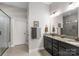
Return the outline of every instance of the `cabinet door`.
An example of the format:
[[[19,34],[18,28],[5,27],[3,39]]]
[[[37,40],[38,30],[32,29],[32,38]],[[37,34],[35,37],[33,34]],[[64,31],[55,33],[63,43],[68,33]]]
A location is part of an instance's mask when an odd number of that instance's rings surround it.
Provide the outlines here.
[[[79,56],[79,47],[76,47],[77,51],[76,50],[76,55]]]
[[[66,51],[69,56],[76,56],[77,54],[77,48],[75,46],[68,44],[67,43],[68,47],[68,49],[66,46]]]
[[[52,55],[53,52],[52,47],[52,40],[49,38],[44,36],[44,48]]]
[[[58,47],[59,42],[57,40],[53,39],[53,56],[58,56],[59,54],[59,45]]]
[[[59,46],[59,56],[65,56],[66,54],[65,48]]]
[[[69,44],[63,42],[59,42],[59,55],[64,56],[75,56],[77,51],[75,46],[73,46]]]

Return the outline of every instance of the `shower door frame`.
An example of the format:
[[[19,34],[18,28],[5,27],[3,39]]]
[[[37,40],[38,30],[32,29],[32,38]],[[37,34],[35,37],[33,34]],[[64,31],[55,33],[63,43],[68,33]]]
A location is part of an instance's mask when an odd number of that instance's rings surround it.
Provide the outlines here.
[[[1,9],[0,10],[1,11],[9,18],[9,38],[8,45],[10,45],[6,48],[4,48],[6,49],[2,52],[1,57],[7,49],[11,46],[11,17],[7,14]]]

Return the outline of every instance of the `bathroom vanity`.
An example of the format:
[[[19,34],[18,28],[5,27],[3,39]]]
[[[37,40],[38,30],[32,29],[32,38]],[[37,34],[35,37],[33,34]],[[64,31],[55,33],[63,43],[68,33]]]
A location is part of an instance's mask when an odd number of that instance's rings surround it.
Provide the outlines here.
[[[56,36],[48,35],[44,35],[44,48],[53,56],[78,56],[79,54],[79,41],[76,41],[75,39],[63,38],[59,37],[61,36]]]
[[[54,24],[56,23],[52,24],[55,25],[54,27],[60,28],[60,30],[61,31],[57,31],[57,33],[53,33],[51,31],[51,34],[56,34],[58,35],[53,35],[47,34],[49,35],[44,35],[44,47],[51,55],[56,56],[79,56],[79,38],[78,41],[74,39],[79,37],[79,30],[78,32],[79,28],[79,21],[78,23],[79,19],[79,8],[77,8],[66,12],[60,15],[62,15],[62,19],[61,17],[62,20],[63,21],[58,23]],[[67,35],[64,37],[60,35],[62,35]],[[58,32],[60,32],[60,34],[58,34]],[[59,25],[56,26],[56,24],[57,24]],[[59,20],[58,18],[57,20]]]

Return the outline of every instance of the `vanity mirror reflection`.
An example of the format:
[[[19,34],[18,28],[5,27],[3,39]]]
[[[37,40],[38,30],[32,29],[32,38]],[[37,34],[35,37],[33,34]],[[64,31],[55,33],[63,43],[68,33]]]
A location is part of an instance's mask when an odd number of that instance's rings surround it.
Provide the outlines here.
[[[67,38],[78,38],[78,8],[75,9],[64,13],[63,14],[63,35],[66,35]]]

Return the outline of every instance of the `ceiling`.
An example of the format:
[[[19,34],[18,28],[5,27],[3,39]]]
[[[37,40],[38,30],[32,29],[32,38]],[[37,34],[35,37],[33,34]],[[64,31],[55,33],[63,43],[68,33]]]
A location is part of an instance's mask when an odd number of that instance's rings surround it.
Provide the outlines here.
[[[42,2],[45,4],[49,5],[53,3],[54,2]]]
[[[49,11],[50,9],[51,14],[53,11],[61,10],[62,12],[63,8],[66,8],[69,4],[69,2],[41,2],[43,3],[50,6]],[[22,8],[23,8],[27,9],[28,7],[28,2],[3,2],[3,4],[5,4],[17,7]]]
[[[22,8],[23,8],[27,9],[28,7],[28,2],[3,2],[3,4],[5,4],[17,7]],[[53,2],[41,2],[48,5],[49,5]]]
[[[5,4],[17,7],[22,8],[23,8],[27,9],[28,7],[28,2],[3,2],[3,4]]]
[[[68,6],[72,5],[73,3],[74,5],[74,1],[71,5],[70,3],[72,2],[52,2],[54,3],[50,4],[49,8],[50,12],[50,14],[53,14],[53,12],[60,12],[61,11],[62,12],[68,8]]]

